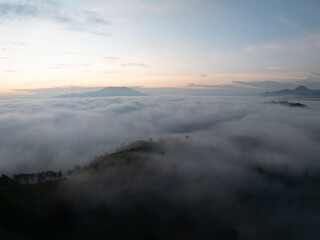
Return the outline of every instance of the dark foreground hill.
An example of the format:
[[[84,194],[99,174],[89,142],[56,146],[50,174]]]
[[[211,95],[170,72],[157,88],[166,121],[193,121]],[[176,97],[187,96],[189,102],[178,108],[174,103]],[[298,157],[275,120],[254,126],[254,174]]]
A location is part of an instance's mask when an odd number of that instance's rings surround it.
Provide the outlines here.
[[[157,141],[139,141],[128,145],[113,154],[97,157],[88,166],[74,171],[65,177],[55,181],[40,182],[33,184],[21,184],[12,179],[4,178],[0,186],[0,239],[131,239],[135,240],[174,239],[184,240],[195,239],[229,240],[240,239],[317,239],[320,235],[318,224],[320,220],[320,194],[318,190],[320,186],[320,173],[318,169],[300,174],[286,166],[266,164],[256,161],[255,156],[265,148],[263,141],[250,136],[237,136],[226,138],[223,144],[217,146],[197,142],[187,135],[185,138],[174,138]],[[233,155],[235,151],[241,153],[236,160]]]
[[[108,87],[97,91],[81,93],[82,94],[77,94],[75,93],[57,96],[55,97],[58,98],[79,98],[98,97],[106,97],[125,96],[146,96],[148,95],[127,87]]]

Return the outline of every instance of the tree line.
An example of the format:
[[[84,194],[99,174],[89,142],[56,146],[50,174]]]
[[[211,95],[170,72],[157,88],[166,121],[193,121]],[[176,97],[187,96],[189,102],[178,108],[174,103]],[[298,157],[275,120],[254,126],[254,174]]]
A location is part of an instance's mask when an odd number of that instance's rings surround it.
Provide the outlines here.
[[[13,178],[11,178],[3,174],[0,177],[0,184],[7,184],[15,182],[15,183],[24,184],[32,184],[49,181],[52,181],[60,179],[64,176],[63,175],[61,171],[56,172],[52,171],[45,171],[45,172],[26,174],[27,173],[19,174],[15,174],[14,173]]]

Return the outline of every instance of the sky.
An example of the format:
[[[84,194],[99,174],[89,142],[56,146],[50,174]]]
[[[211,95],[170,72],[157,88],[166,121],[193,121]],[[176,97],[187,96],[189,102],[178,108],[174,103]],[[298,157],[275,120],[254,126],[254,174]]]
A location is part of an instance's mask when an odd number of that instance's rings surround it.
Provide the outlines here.
[[[238,0],[106,0],[0,0],[0,94],[12,94],[31,93],[23,90],[69,87],[94,87],[125,86],[145,88],[183,88],[187,89],[230,88],[264,88],[271,83],[276,87],[302,84],[314,88],[320,88],[320,2],[313,0],[298,1],[294,0],[270,1]]]

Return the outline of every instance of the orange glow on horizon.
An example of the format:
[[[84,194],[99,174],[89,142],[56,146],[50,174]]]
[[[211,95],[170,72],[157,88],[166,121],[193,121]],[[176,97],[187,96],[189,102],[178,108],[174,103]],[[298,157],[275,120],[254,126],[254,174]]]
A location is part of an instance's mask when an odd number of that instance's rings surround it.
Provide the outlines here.
[[[21,84],[17,88],[13,88],[14,86],[10,84],[0,91],[0,95],[30,95],[35,94],[23,90],[23,89],[30,90],[48,88],[57,88],[80,87],[88,88],[95,87],[125,87],[123,86],[132,87],[138,86],[144,88],[193,88],[191,84],[200,85],[230,85],[237,81],[269,81],[302,80],[307,79],[305,75],[300,73],[273,74],[265,73],[213,73],[215,74],[199,75],[174,75],[152,76],[130,77],[116,77],[111,80],[105,79],[100,79],[93,82],[89,80],[81,79],[81,81],[75,80],[68,80],[60,79],[41,82],[32,82]]]

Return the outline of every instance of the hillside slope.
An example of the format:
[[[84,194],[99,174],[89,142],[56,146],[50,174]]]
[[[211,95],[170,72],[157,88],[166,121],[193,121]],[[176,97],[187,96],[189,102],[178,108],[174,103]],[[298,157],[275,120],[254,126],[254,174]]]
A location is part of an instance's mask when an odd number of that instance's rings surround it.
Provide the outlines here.
[[[13,181],[3,182],[0,187],[0,239],[149,239],[213,239],[217,240],[228,239],[299,239],[311,239],[319,233],[315,223],[319,221],[320,211],[318,205],[320,194],[317,190],[320,185],[320,170],[315,168],[311,171],[300,174],[286,166],[266,164],[256,160],[256,154],[268,148],[262,140],[249,136],[231,136],[221,140],[219,145],[195,141],[191,136],[162,139],[156,142],[150,141],[139,141],[123,146],[116,153],[102,155],[83,168],[75,170],[62,179],[34,184],[19,184]],[[235,159],[233,151],[240,152],[241,159]],[[284,210],[288,215],[284,220],[281,214]]]

